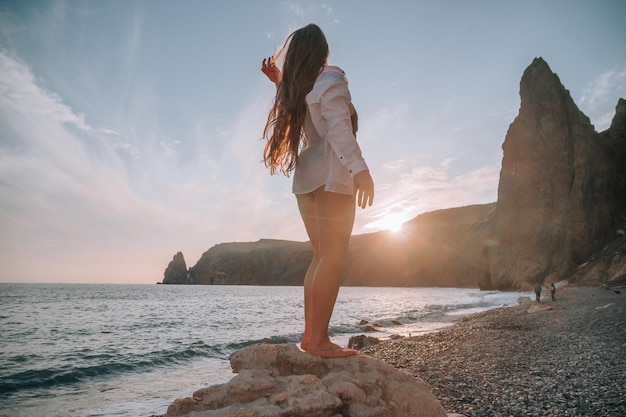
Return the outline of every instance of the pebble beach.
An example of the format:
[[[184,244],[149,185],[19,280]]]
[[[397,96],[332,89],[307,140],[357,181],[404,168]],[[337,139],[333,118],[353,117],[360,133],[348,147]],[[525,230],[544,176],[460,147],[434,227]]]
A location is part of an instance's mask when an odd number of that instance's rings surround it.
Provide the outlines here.
[[[455,324],[434,333],[385,342],[363,349],[363,353],[373,356],[424,380],[449,414],[471,417],[580,417],[626,417],[626,289],[581,288],[567,286],[558,290],[555,302],[544,292],[541,302],[530,301],[513,307],[502,307],[462,318]]]

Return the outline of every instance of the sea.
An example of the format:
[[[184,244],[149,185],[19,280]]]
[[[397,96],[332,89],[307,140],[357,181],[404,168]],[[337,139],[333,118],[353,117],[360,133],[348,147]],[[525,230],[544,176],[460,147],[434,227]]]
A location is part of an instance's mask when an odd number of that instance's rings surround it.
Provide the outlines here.
[[[0,417],[76,417],[121,416],[146,417],[163,414],[176,398],[187,397],[200,388],[227,382],[234,377],[228,362],[230,353],[249,345],[259,343],[299,343],[303,328],[303,287],[246,286],[103,285],[86,284],[0,284]],[[334,342],[347,346],[350,337],[363,333],[363,323],[367,322],[379,330],[368,335],[384,339],[397,335],[407,336],[428,333],[449,325],[461,316],[502,306],[515,305],[519,296],[531,294],[448,288],[415,288],[341,287],[332,319],[329,333]]]

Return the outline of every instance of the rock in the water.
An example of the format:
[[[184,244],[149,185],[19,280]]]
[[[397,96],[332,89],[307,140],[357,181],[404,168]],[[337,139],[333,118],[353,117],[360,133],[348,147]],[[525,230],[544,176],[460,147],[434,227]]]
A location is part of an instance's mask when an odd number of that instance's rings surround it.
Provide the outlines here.
[[[363,335],[351,336],[348,343],[348,347],[354,349],[358,350],[380,343],[380,339],[374,337]]]
[[[183,254],[179,250],[174,256],[172,260],[168,265],[164,273],[163,284],[189,284],[194,283],[189,281],[189,276],[188,271],[185,260]]]
[[[294,417],[338,417],[342,416],[359,417],[447,417],[444,409],[423,381],[396,369],[374,358],[364,355],[338,359],[323,359],[301,351],[293,344],[277,345],[260,344],[247,347],[232,354],[230,360],[233,371],[239,374],[228,383],[197,390],[192,398],[178,399],[168,408],[166,417],[180,416],[197,417]]]

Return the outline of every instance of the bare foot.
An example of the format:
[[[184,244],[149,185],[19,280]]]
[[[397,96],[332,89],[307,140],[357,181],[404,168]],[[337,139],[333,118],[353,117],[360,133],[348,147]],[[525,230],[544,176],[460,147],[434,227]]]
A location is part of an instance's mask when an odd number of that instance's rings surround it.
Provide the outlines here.
[[[308,351],[310,344],[310,334],[309,336],[305,330],[300,345],[301,349],[305,351]]]
[[[319,349],[307,349],[306,351],[312,355],[324,358],[343,358],[351,356],[359,355],[361,353],[355,349],[345,348],[335,344],[328,345],[330,346]]]

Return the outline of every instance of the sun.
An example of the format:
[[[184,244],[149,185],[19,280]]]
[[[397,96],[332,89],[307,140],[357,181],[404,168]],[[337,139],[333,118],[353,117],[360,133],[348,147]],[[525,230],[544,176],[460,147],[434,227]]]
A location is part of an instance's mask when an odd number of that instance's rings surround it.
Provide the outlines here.
[[[399,232],[402,228],[402,226],[407,220],[406,216],[402,213],[396,213],[394,214],[388,214],[376,221],[376,226],[381,229],[390,231],[395,233]]]

